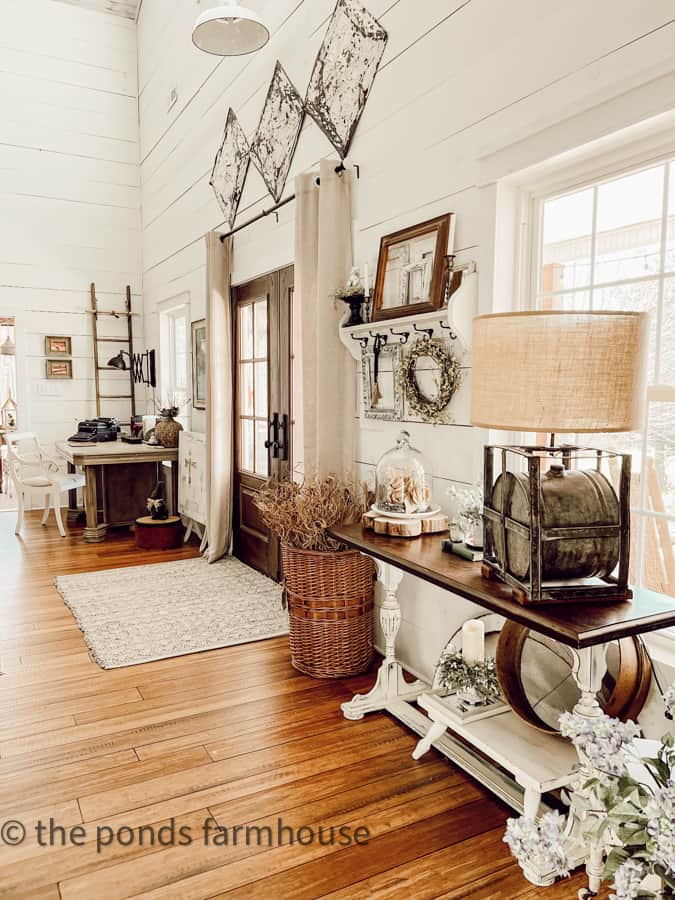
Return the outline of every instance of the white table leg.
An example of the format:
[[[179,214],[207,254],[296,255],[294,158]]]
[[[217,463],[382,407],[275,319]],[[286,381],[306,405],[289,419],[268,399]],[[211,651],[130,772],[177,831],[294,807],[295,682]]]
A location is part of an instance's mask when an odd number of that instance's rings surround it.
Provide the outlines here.
[[[432,720],[429,729],[424,737],[417,744],[412,754],[412,758],[416,760],[420,759],[424,754],[428,752],[434,742],[440,738],[445,733],[447,726],[443,723],[438,721]]]
[[[383,584],[384,598],[380,610],[380,619],[385,640],[385,657],[378,672],[375,684],[367,694],[354,696],[352,700],[340,705],[346,719],[359,720],[368,712],[385,709],[388,703],[393,700],[402,700],[413,701],[421,693],[429,689],[428,685],[420,681],[409,683],[405,681],[402,668],[395,658],[395,644],[401,621],[401,611],[396,593],[404,573],[385,562],[376,560],[378,579]]]
[[[581,692],[580,698],[574,709],[574,713],[582,718],[596,719],[602,716],[603,712],[597,699],[607,668],[606,653],[608,645],[598,645],[593,647],[574,650],[573,673],[575,681]],[[580,890],[578,896],[583,900],[596,895],[600,890],[604,868],[604,847],[600,845],[586,845],[586,870],[588,878],[588,888]],[[583,796],[589,794],[582,786],[595,774],[592,764],[583,755],[579,754],[581,767],[574,788],[576,793]],[[571,831],[571,839],[580,843],[580,823],[576,822]]]

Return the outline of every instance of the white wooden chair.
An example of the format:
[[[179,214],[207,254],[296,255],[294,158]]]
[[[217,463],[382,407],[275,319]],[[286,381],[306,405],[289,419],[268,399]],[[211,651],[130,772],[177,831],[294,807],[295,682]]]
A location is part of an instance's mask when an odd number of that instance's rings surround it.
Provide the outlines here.
[[[15,533],[19,534],[23,525],[24,511],[26,504],[36,496],[40,499],[44,498],[44,511],[41,524],[46,525],[51,507],[53,506],[58,529],[62,537],[66,536],[61,514],[61,495],[84,485],[85,479],[83,475],[64,473],[60,471],[58,463],[43,450],[35,434],[28,432],[18,432],[5,436],[8,452],[9,473],[17,496],[18,512]]]

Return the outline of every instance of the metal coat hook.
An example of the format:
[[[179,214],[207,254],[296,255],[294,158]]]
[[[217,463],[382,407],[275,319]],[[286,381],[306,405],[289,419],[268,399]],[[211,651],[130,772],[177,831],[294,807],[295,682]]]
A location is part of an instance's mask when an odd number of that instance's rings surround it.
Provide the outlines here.
[[[369,342],[369,337],[367,336],[362,337],[355,335],[351,335],[351,339],[360,342],[363,350],[367,349]]]
[[[431,339],[433,335],[434,331],[434,327],[428,328],[419,328],[416,323],[413,323],[413,329],[417,332],[426,334],[426,339]]]
[[[449,333],[448,337],[452,340],[457,340],[457,335],[451,327],[451,326],[447,325],[441,322],[439,324],[442,330],[447,330]]]
[[[387,334],[373,333],[371,330],[369,333],[371,337],[382,344],[386,344],[389,336]]]
[[[396,343],[401,345],[406,344],[409,339],[410,332],[408,331],[397,332],[393,328],[389,328],[391,336],[397,336],[403,338]]]

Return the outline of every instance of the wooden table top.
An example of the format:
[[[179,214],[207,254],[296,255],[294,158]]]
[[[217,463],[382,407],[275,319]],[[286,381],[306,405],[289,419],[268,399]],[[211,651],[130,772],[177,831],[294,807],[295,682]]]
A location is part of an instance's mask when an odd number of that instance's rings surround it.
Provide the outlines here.
[[[509,587],[497,581],[488,581],[481,576],[481,563],[472,563],[442,550],[440,535],[426,535],[416,538],[399,538],[377,535],[358,524],[330,529],[332,536],[349,546],[415,576],[568,645],[577,648],[589,647],[619,638],[675,626],[675,599],[665,598],[647,590],[634,589],[633,601],[616,603],[568,603],[522,606],[513,599]]]
[[[176,461],[178,457],[178,449],[142,444],[129,444],[119,440],[112,442],[102,442],[92,446],[71,444],[66,441],[56,442],[56,448],[59,454],[72,464],[80,466],[95,465],[105,465],[165,461]]]

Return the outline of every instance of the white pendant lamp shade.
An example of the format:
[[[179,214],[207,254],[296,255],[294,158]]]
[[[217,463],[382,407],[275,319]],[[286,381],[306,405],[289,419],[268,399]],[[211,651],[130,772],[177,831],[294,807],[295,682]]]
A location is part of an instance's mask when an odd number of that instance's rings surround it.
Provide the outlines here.
[[[237,56],[252,53],[262,48],[269,41],[269,32],[259,15],[250,9],[232,2],[227,2],[205,11],[197,18],[192,35],[193,42],[199,49],[211,54],[223,56]]]

